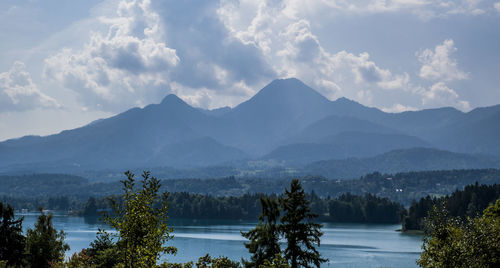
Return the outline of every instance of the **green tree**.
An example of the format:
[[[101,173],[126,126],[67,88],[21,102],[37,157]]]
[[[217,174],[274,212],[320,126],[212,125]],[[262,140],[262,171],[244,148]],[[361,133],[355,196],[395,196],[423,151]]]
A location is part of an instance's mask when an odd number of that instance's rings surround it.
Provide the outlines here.
[[[290,268],[290,265],[289,265],[287,260],[280,254],[276,254],[272,259],[271,261],[266,259],[263,264],[259,265],[258,268]]]
[[[88,216],[93,217],[97,216],[97,208],[96,201],[94,197],[90,197],[87,202],[83,211],[83,216],[89,217]]]
[[[424,238],[423,251],[417,263],[423,267],[500,267],[500,198],[495,203],[486,208],[482,216],[474,218],[468,217],[465,222],[454,217],[450,217],[445,209],[441,206],[434,206],[426,220],[426,237]]]
[[[279,242],[280,232],[279,227],[277,223],[280,215],[279,204],[275,198],[269,197],[261,197],[260,200],[262,211],[259,217],[259,223],[255,228],[247,232],[242,232],[242,235],[246,238],[250,240],[250,242],[244,244],[251,254],[253,254],[250,261],[244,261],[245,267],[258,267],[263,264],[265,260],[272,260],[276,255],[281,253]]]
[[[5,205],[0,201],[0,260],[5,261],[6,265],[11,266],[23,266],[25,257],[24,253],[26,240],[22,233],[22,226],[23,218],[16,219],[14,215],[14,209],[9,205]]]
[[[38,218],[33,229],[27,229],[26,244],[27,260],[31,267],[50,267],[51,265],[64,261],[64,252],[70,249],[69,245],[64,242],[65,234],[62,230],[58,232],[53,226],[52,220],[53,216],[52,214],[45,214],[41,208],[40,209],[41,214]]]
[[[462,231],[459,227],[461,224],[460,219],[450,216],[448,212],[445,208],[446,204],[443,202],[433,206],[429,212],[429,216],[424,219],[424,230],[426,235],[422,247],[423,250],[420,259],[416,262],[423,267],[461,267],[460,263],[461,253],[458,247],[454,246],[455,240],[460,236]]]
[[[83,252],[83,253],[89,257],[90,264],[96,267],[112,267],[119,263],[120,257],[120,253],[116,245],[112,240],[109,233],[99,229],[95,240],[90,243],[90,247]]]
[[[110,198],[113,214],[105,216],[105,222],[118,231],[117,238],[117,247],[122,256],[121,256],[123,264],[127,267],[151,267],[155,266],[157,261],[162,254],[175,254],[177,250],[175,247],[163,245],[170,239],[174,237],[169,234],[173,231],[167,224],[168,217],[167,215],[168,205],[167,201],[168,193],[159,194],[160,184],[159,180],[154,177],[151,177],[149,172],[143,172],[142,188],[136,190],[134,175],[128,171],[125,174],[128,178],[122,181],[124,193],[122,205]]]
[[[298,179],[295,179],[291,181],[290,190],[286,189],[284,194],[280,199],[281,206],[284,214],[281,218],[281,229],[287,241],[287,247],[284,252],[284,257],[289,260],[291,268],[302,267],[312,267],[311,263],[320,268],[321,263],[328,261],[321,257],[315,246],[320,246],[320,238],[322,235],[321,229],[322,225],[314,222],[313,221],[318,215],[311,212],[310,203],[307,199],[304,191]]]
[[[233,261],[226,257],[221,256],[221,257],[216,258],[212,258],[208,253],[204,256],[199,258],[197,262],[196,261],[196,266],[199,268],[240,268],[241,266],[239,262]]]

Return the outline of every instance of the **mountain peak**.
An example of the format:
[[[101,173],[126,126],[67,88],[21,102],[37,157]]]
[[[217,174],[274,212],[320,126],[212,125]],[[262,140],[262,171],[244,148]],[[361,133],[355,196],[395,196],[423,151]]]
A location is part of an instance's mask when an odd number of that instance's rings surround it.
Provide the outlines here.
[[[291,77],[293,78],[289,78],[277,79],[273,80],[269,85],[276,84],[286,85],[286,84],[290,85],[294,84],[298,84],[305,85],[303,82],[296,78]]]
[[[344,103],[352,103],[356,102],[352,100],[345,97],[341,97],[337,99],[336,98],[335,102]]]
[[[296,98],[303,101],[310,100],[314,99],[323,101],[327,101],[326,97],[322,95],[315,90],[305,84],[301,81],[295,78],[289,78],[285,79],[278,79],[274,80],[263,88],[250,100],[255,99],[262,99],[260,98],[269,99],[294,99]]]
[[[285,79],[276,79],[274,80],[262,89],[261,91],[276,90],[305,89],[315,91],[315,90],[309,87],[301,81],[299,79],[293,78],[287,78]]]
[[[187,104],[184,101],[174,94],[169,94],[162,100],[161,104]]]

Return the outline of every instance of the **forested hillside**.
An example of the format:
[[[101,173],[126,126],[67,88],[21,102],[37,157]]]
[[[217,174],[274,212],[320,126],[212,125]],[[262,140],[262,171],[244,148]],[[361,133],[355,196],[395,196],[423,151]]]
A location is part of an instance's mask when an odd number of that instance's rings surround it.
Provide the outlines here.
[[[424,229],[424,220],[426,216],[427,218],[435,205],[447,211],[446,214],[452,217],[457,217],[463,220],[467,217],[475,217],[481,214],[483,210],[500,198],[500,184],[488,185],[482,185],[475,183],[476,184],[466,186],[463,190],[455,190],[452,194],[438,198],[428,196],[419,200],[418,202],[414,201],[409,208],[408,212],[403,221],[403,230],[420,230]]]
[[[500,184],[500,170],[491,169],[411,172],[389,174],[385,174],[377,172],[368,174],[352,180],[333,180],[315,176],[300,177],[303,186],[307,193],[315,192],[315,194],[323,198],[339,196],[346,193],[358,195],[371,194],[392,199],[408,206],[412,202],[428,195],[437,197],[450,194],[457,189],[462,189],[467,185],[476,183],[490,185],[495,183]],[[11,203],[29,200],[47,208],[56,209],[57,207],[48,206],[49,200],[62,200],[67,203],[62,207],[71,207],[73,202],[86,202],[89,197],[101,197],[119,194],[121,184],[117,181],[106,183],[92,183],[83,178],[71,175],[51,174],[34,174],[19,176],[0,176],[0,199],[11,200]],[[283,186],[291,181],[292,177],[275,179],[261,178],[241,178],[227,177],[218,179],[168,179],[162,180],[162,191],[174,192],[182,192],[215,196],[241,196],[245,194],[280,194],[283,190]],[[26,208],[26,206],[15,206],[19,208]],[[35,204],[33,209],[38,208]]]

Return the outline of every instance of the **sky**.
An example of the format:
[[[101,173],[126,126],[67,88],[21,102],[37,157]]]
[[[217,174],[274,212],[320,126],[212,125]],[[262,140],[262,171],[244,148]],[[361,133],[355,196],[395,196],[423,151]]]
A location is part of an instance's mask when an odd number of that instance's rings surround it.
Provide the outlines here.
[[[296,77],[331,100],[346,97],[367,106],[376,107],[387,112],[398,112],[450,106],[466,112],[478,107],[500,104],[500,0],[474,0],[287,0],[197,0],[174,1],[166,0],[95,0],[77,1],[55,0],[2,0],[0,4],[0,140],[30,135],[48,135],[87,124],[94,120],[114,115],[131,108],[160,102],[167,94],[175,94],[193,106],[210,109],[226,106],[234,107],[249,98],[274,79]]]

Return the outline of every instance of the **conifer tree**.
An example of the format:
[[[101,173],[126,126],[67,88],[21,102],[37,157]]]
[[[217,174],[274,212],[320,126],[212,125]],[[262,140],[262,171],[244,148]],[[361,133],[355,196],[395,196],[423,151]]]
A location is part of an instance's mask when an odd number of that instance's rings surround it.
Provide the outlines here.
[[[269,197],[261,197],[260,199],[262,211],[259,217],[259,223],[255,228],[247,232],[242,232],[242,235],[246,238],[250,240],[250,242],[244,244],[251,254],[253,254],[250,261],[244,261],[245,267],[258,267],[264,264],[265,260],[271,261],[275,256],[281,252],[279,241],[280,231],[277,222],[280,216],[279,203],[275,198]]]
[[[320,229],[323,225],[312,222],[318,215],[311,212],[310,203],[307,199],[304,191],[298,179],[294,179],[291,183],[290,188],[285,190],[285,194],[280,199],[281,206],[284,214],[281,218],[281,229],[287,241],[287,247],[284,251],[284,256],[290,263],[291,268],[304,267],[312,267],[312,264],[319,268],[322,263],[328,261],[321,257],[315,246],[320,246],[320,238],[323,234]]]
[[[64,253],[71,248],[64,242],[65,234],[62,230],[58,232],[53,226],[52,220],[53,216],[52,214],[45,214],[41,208],[40,209],[41,214],[38,218],[33,229],[29,229],[27,232],[26,243],[27,259],[30,266],[34,268],[43,267],[49,267],[64,260]]]
[[[14,213],[14,209],[9,205],[5,205],[0,201],[0,261],[6,261],[7,266],[23,266],[24,254],[26,240],[22,233],[22,224],[23,218],[15,219]]]

